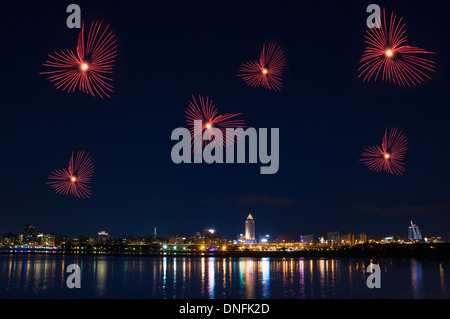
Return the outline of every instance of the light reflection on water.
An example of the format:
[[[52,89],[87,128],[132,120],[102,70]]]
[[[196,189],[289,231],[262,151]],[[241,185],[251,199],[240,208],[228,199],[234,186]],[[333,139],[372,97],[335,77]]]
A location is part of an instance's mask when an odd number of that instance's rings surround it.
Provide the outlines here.
[[[420,298],[449,298],[448,289],[450,277],[445,275],[450,269],[450,262],[424,261],[409,259],[371,259],[319,258],[235,258],[189,257],[78,256],[49,255],[0,255],[0,297],[5,298],[204,298],[212,299],[229,298]],[[365,285],[368,274],[364,271],[371,262],[378,264],[381,270],[381,289],[370,289]],[[81,267],[81,289],[69,289],[66,285],[66,280],[69,274],[65,272],[66,267],[74,262]]]

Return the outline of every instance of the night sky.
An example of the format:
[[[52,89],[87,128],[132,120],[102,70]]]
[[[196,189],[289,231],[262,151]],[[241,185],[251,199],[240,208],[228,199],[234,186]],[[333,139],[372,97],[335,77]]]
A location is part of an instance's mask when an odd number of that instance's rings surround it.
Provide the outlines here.
[[[79,92],[69,93],[56,90],[41,73],[48,53],[75,47],[79,30],[66,28],[66,6],[74,1],[52,1],[14,2],[2,4],[2,59],[0,137],[0,234],[8,232],[18,233],[26,224],[33,224],[38,231],[77,236],[81,234],[96,237],[99,230],[106,230],[112,235],[151,235],[155,226],[161,236],[179,235],[190,236],[207,226],[216,228],[219,235],[233,238],[244,231],[245,217],[251,212],[255,219],[257,236],[265,234],[298,236],[302,234],[321,235],[324,230],[358,233],[364,232],[372,236],[406,235],[409,222],[413,220],[425,235],[441,235],[450,240],[450,206],[449,51],[448,2],[396,1],[374,2],[404,17],[408,34],[408,44],[435,52],[436,70],[432,80],[418,87],[404,88],[382,82],[365,83],[357,78],[357,71],[364,46],[368,1],[295,1],[215,1],[78,1],[84,21],[102,20],[110,24],[118,39],[119,52],[113,74],[115,90],[111,99],[102,99]],[[170,138],[173,128],[186,127],[185,112],[192,94],[210,96],[221,113],[240,113],[251,128],[280,128],[280,168],[276,175],[259,175],[260,164],[173,164],[170,155],[174,143]],[[257,59],[263,43],[277,42],[286,53],[284,88],[279,92],[247,86],[237,75],[242,63]],[[380,144],[386,127],[399,127],[407,135],[406,173],[402,176],[374,172],[358,161],[365,147]],[[66,167],[71,153],[78,150],[89,151],[95,166],[91,199],[56,194],[45,182],[51,171]]]

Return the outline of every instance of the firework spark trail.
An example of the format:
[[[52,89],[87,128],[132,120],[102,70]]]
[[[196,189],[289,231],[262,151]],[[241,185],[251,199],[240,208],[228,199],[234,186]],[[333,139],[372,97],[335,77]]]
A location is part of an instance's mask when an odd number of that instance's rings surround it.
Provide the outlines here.
[[[385,171],[391,174],[403,175],[404,170],[404,166],[403,162],[407,147],[407,141],[405,136],[402,131],[395,128],[392,128],[389,134],[389,136],[386,128],[381,147],[378,145],[366,148],[362,155],[364,158],[359,160],[365,163],[371,171],[372,170],[378,172]]]
[[[231,113],[219,115],[217,109],[210,98],[199,95],[198,103],[192,94],[192,99],[189,103],[189,108],[185,111],[187,123],[190,127],[193,151],[201,151],[202,145],[207,144],[209,140],[203,140],[202,135],[208,135],[208,130],[214,127],[220,129],[222,132],[224,146],[235,142],[231,141],[227,140],[226,135],[226,128],[245,128],[246,126],[245,121],[235,118],[238,116],[242,114],[242,113],[235,114]],[[210,141],[213,146],[217,146],[217,142],[215,138]],[[202,121],[202,128],[195,124],[195,121],[200,121]],[[236,133],[236,138],[239,139],[239,133]],[[201,134],[196,134],[195,132],[201,132]]]
[[[267,51],[264,43],[261,53],[259,61],[245,62],[239,70],[242,74],[238,74],[246,84],[253,87],[257,87],[261,86],[273,90],[280,91],[283,85],[282,80],[282,75],[285,64],[285,56],[283,50],[274,43],[268,45]]]
[[[380,74],[383,81],[391,82],[400,86],[409,86],[421,84],[427,79],[432,79],[426,72],[435,72],[435,62],[428,59],[417,56],[419,54],[434,54],[434,52],[427,51],[418,47],[413,47],[405,44],[407,40],[405,24],[401,16],[397,21],[397,16],[392,12],[388,25],[387,22],[385,8],[383,8],[383,22],[380,16],[377,21],[382,28],[377,28],[373,26],[366,31],[365,40],[367,46],[360,61],[361,66],[357,69],[359,73],[358,78],[363,78],[363,81],[370,81],[373,76],[375,82]]]
[[[70,159],[68,169],[59,169],[52,172],[48,178],[52,181],[47,182],[55,191],[56,193],[64,195],[71,194],[81,198],[88,198],[91,194],[89,183],[91,182],[93,171],[93,162],[88,153],[85,156],[84,151],[81,151],[76,153],[75,162],[73,151]]]
[[[109,76],[112,72],[115,59],[117,55],[117,46],[115,36],[108,26],[101,31],[102,22],[96,21],[92,22],[85,42],[84,22],[78,37],[76,52],[69,50],[49,54],[50,60],[46,61],[43,65],[53,70],[39,73],[48,75],[47,79],[55,85],[56,89],[62,89],[62,91],[73,92],[78,88],[82,92],[103,98],[104,95],[110,98],[109,92],[113,92],[113,86],[109,82],[114,81]]]

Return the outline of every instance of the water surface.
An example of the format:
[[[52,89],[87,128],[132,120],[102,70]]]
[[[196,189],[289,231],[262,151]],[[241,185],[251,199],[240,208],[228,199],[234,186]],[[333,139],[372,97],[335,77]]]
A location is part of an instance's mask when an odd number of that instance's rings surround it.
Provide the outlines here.
[[[166,299],[181,298],[211,299],[236,298],[277,298],[450,298],[450,263],[446,262],[406,259],[318,258],[238,258],[182,257],[98,256],[11,254],[1,254],[0,259],[0,298],[162,298]],[[381,267],[381,289],[369,289],[365,283],[368,275],[365,271],[371,261]],[[66,271],[69,264],[78,264],[81,268],[81,289],[69,289],[65,283],[69,275]]]

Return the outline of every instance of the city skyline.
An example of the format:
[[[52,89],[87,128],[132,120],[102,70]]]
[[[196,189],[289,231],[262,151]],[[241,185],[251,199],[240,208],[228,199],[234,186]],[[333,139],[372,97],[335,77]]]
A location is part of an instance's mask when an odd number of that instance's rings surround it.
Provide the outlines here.
[[[133,238],[150,238],[168,241],[173,237],[185,240],[196,238],[221,238],[229,240],[236,244],[248,244],[278,242],[284,242],[307,243],[311,242],[320,243],[335,243],[360,241],[365,242],[369,239],[386,241],[397,240],[422,240],[426,237],[431,238],[439,238],[439,240],[448,240],[448,238],[444,238],[439,234],[429,234],[423,236],[418,226],[411,221],[404,234],[402,232],[392,233],[379,237],[364,233],[364,230],[360,233],[344,232],[337,230],[331,231],[325,230],[320,234],[305,233],[294,236],[290,236],[285,234],[263,233],[257,235],[255,231],[255,222],[251,213],[245,218],[244,233],[237,233],[238,240],[233,240],[236,236],[228,235],[217,233],[216,228],[205,227],[202,234],[199,232],[189,234],[183,233],[170,233],[170,235],[158,236],[155,226],[152,234],[129,234],[123,233],[112,236],[107,231],[103,230],[97,232],[99,242],[105,242],[110,239],[120,240],[120,238],[128,237]],[[11,236],[21,236],[26,243],[28,237],[39,236],[44,239],[54,235],[53,241],[56,238],[96,238],[90,234],[79,234],[75,236],[71,236],[53,231],[47,232],[37,231],[35,226],[28,224],[19,232],[8,231],[2,234],[2,239]]]

